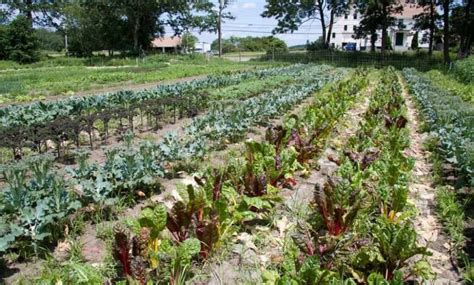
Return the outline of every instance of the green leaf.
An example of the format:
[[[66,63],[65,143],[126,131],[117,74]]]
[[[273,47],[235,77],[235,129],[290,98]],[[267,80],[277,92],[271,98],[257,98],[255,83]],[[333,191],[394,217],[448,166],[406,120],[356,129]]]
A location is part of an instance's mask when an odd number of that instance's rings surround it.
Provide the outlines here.
[[[157,238],[161,231],[165,228],[167,221],[167,211],[165,206],[160,204],[153,207],[148,207],[142,210],[139,217],[138,221],[142,227],[147,227],[151,229],[151,238],[153,239]]]
[[[189,238],[179,245],[177,255],[178,253],[178,258],[180,261],[181,266],[189,265],[190,264],[193,257],[199,254],[201,248],[201,244],[200,241],[194,238]]]

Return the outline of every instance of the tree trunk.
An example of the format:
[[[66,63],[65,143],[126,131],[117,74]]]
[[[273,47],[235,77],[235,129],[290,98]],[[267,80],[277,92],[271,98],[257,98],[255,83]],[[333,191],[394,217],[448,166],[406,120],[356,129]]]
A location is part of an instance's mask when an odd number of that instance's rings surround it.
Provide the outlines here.
[[[464,23],[465,25],[461,34],[460,46],[459,57],[463,58],[469,55],[472,43],[472,34],[470,16],[472,4],[472,0],[468,0],[465,7]]]
[[[26,0],[25,3],[25,12],[24,10],[25,16],[30,20],[32,27],[33,25],[33,9],[32,4],[33,6],[33,1],[31,0]]]
[[[387,28],[385,27],[382,28],[382,32],[381,55],[383,61],[385,58],[385,53],[387,38]]]
[[[444,41],[443,48],[444,62],[447,64],[451,63],[450,62],[449,49],[449,12],[450,0],[444,0],[443,3],[443,8],[444,12],[443,16],[444,32],[443,38]]]
[[[431,0],[430,3],[430,19],[429,38],[429,48],[428,53],[430,57],[433,53],[434,31],[435,33],[435,5],[434,0]]]
[[[334,7],[331,9],[330,16],[328,31],[327,37],[326,44],[329,48],[331,40],[333,26],[335,13],[335,9]]]
[[[388,15],[387,10],[387,6],[386,6],[384,1],[382,1],[382,17],[383,21],[382,26],[382,31],[381,56],[383,61],[385,58],[385,53],[387,38],[387,30],[388,28],[386,23]]]
[[[326,30],[325,20],[324,15],[324,8],[323,1],[321,0],[317,0],[318,10],[319,10],[321,26],[322,30],[322,35],[323,43],[325,48],[328,48],[327,43],[325,40],[327,35]]]
[[[138,15],[136,15],[134,21],[133,39],[134,43],[134,51],[138,53],[139,51],[138,37],[138,33],[140,28],[140,19]]]
[[[218,20],[217,24],[218,34],[218,47],[219,57],[222,57],[222,11],[223,9],[222,4],[220,4],[219,9]],[[222,2],[221,0],[220,3]]]
[[[374,31],[371,31],[371,35],[370,39],[371,45],[371,52],[373,52],[373,54],[376,50],[376,48],[375,44],[376,46],[377,35],[376,30],[372,30]]]

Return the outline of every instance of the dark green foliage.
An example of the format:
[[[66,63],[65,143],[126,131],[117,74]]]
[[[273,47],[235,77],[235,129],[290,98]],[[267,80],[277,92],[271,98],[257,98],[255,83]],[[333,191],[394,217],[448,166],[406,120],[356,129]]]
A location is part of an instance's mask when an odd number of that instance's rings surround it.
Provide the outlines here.
[[[473,82],[474,82],[474,56],[465,59],[461,61],[456,61],[454,65],[453,72],[453,73],[457,80],[464,83],[469,84]]]
[[[27,18],[23,16],[19,16],[7,26],[4,32],[0,32],[0,48],[3,44],[5,58],[7,58],[23,64],[35,62],[39,59],[39,55],[38,51],[39,46],[37,37],[34,30],[31,26],[31,21]],[[3,40],[1,38],[3,33]]]
[[[64,39],[63,35],[58,32],[54,32],[46,29],[37,29],[35,32],[38,39],[39,45],[40,50],[55,51],[59,52],[63,50],[65,46],[64,43]]]
[[[222,39],[222,48],[224,53],[243,51],[265,51],[270,52],[274,51],[279,52],[285,52],[288,50],[287,46],[285,42],[277,38],[272,36],[266,37],[253,37],[249,36],[245,37],[238,37],[232,36],[228,39]],[[216,39],[211,45],[211,49],[218,49],[218,43]]]

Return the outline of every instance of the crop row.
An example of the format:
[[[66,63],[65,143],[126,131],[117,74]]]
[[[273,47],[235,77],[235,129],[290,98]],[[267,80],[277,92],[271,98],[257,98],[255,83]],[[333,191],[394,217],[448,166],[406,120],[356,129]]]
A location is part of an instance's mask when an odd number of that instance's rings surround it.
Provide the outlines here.
[[[107,150],[104,165],[87,163],[88,153],[81,151],[77,154],[78,168],[68,170],[70,179],[66,180],[53,169],[52,159],[48,159],[43,156],[27,158],[24,163],[6,166],[3,170],[4,178],[8,186],[0,192],[0,251],[25,249],[25,255],[33,249],[37,253],[39,245],[57,240],[62,226],[67,222],[66,217],[77,210],[84,212],[84,207],[90,204],[95,206],[93,212],[108,216],[112,207],[119,200],[132,201],[138,197],[157,191],[159,186],[158,178],[165,175],[166,165],[170,162],[204,154],[206,150],[206,137],[197,131],[195,135],[188,134],[185,139],[170,135],[161,143],[142,142],[137,149],[133,144],[133,133],[127,132],[124,137],[124,146]],[[246,115],[249,123],[253,121],[250,116],[255,115],[259,119],[277,114],[292,107],[314,91],[332,80],[338,80],[344,72],[337,72],[331,76],[323,76],[329,71],[328,67],[316,67],[311,75],[315,82],[307,83],[309,86],[300,86],[306,91],[302,92],[290,87],[274,93],[269,93],[257,100],[247,99],[242,106],[266,111],[259,113],[250,113]],[[268,104],[272,109],[266,109],[260,104]],[[235,133],[243,130],[237,129],[230,123]]]
[[[87,133],[90,147],[93,148],[96,134],[100,128],[99,134],[106,143],[111,133],[111,126],[116,126],[121,133],[128,129],[133,131],[135,122],[138,116],[142,126],[145,120],[155,130],[170,114],[175,122],[177,116],[193,117],[200,111],[206,108],[212,99],[208,97],[202,88],[212,86],[225,86],[251,78],[275,77],[280,71],[298,78],[310,67],[299,65],[284,69],[280,68],[241,74],[222,77],[218,80],[201,80],[199,84],[183,83],[184,87],[166,90],[188,92],[178,95],[174,95],[169,92],[158,98],[150,96],[146,101],[140,93],[125,92],[109,95],[72,99],[67,103],[53,103],[52,109],[46,105],[42,108],[24,109],[32,113],[23,118],[29,123],[25,125],[14,124],[0,128],[0,147],[10,148],[14,157],[18,159],[22,157],[23,148],[28,148],[40,153],[48,150],[48,142],[54,142],[58,158],[61,154],[61,147],[68,141],[72,141],[79,149],[81,144],[81,133]],[[66,111],[71,104],[75,106],[71,112]],[[34,107],[43,104],[38,103]]]
[[[95,96],[75,97],[45,103],[38,102],[27,105],[13,105],[0,109],[0,121],[2,127],[21,126],[26,126],[38,123],[46,123],[59,117],[70,116],[74,117],[93,112],[98,112],[105,108],[124,107],[144,101],[161,99],[165,98],[172,99],[186,98],[189,96],[196,95],[197,91],[209,88],[215,88],[237,84],[243,81],[255,78],[263,78],[306,68],[304,65],[295,65],[287,67],[273,68],[262,70],[250,71],[218,76],[209,76],[204,79],[198,79],[186,82],[167,85],[160,85],[155,88],[141,91],[122,91]]]
[[[410,278],[431,279],[433,275],[424,257],[428,255],[427,248],[417,245],[417,235],[412,222],[412,210],[407,203],[408,182],[413,165],[412,159],[404,155],[404,151],[409,145],[408,132],[404,115],[405,109],[400,86],[394,69],[382,70],[381,82],[377,87],[357,133],[349,141],[332,159],[338,166],[338,170],[323,185],[315,184],[314,197],[312,207],[305,220],[299,219],[296,228],[285,243],[284,251],[285,257],[283,261],[272,269],[267,270],[263,276],[263,281],[271,281],[282,284],[402,284]]]
[[[120,276],[135,278],[141,285],[151,280],[160,284],[173,283],[176,279],[189,278],[187,272],[193,260],[201,261],[206,259],[217,251],[237,231],[246,224],[266,216],[280,199],[279,190],[283,187],[290,187],[295,184],[294,176],[318,153],[319,140],[323,140],[328,132],[322,132],[321,127],[329,129],[347,110],[356,99],[356,94],[367,85],[367,81],[364,73],[359,73],[347,80],[339,82],[335,87],[315,98],[315,103],[305,109],[305,116],[319,116],[322,125],[315,125],[308,129],[303,128],[295,123],[295,116],[287,117],[287,124],[268,128],[266,142],[246,141],[245,151],[237,154],[228,161],[226,165],[219,168],[210,167],[200,175],[195,177],[196,184],[179,190],[180,200],[168,209],[163,204],[156,204],[146,207],[137,219],[128,219],[126,225],[117,224],[114,228],[114,255],[121,266]],[[338,107],[331,113],[322,113],[328,105]],[[136,243],[128,243],[133,239]],[[139,252],[138,248],[145,249]]]
[[[472,105],[462,101],[462,99],[432,85],[431,81],[425,78],[416,71],[412,69],[404,69],[403,74],[409,86],[411,93],[415,98],[418,103],[429,128],[439,139],[439,151],[444,160],[454,166],[459,177],[458,182],[458,186],[467,185],[474,186],[474,109]]]

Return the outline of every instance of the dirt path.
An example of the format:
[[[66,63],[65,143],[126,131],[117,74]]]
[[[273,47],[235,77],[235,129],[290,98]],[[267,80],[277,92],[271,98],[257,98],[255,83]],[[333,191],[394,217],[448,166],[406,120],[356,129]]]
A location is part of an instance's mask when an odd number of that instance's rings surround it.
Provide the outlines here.
[[[456,281],[460,277],[450,258],[450,245],[449,240],[443,233],[441,224],[436,217],[435,208],[435,189],[433,188],[432,167],[428,159],[430,154],[422,148],[425,137],[420,131],[418,116],[414,103],[409,95],[404,81],[400,78],[403,88],[402,96],[404,97],[408,111],[408,126],[411,145],[407,152],[415,161],[414,169],[412,173],[412,180],[410,184],[409,202],[415,205],[418,212],[414,222],[415,228],[419,236],[419,244],[428,246],[429,250],[433,255],[427,258],[437,276],[433,284],[462,284]]]
[[[273,264],[277,264],[283,262],[283,247],[287,234],[308,211],[309,204],[313,198],[315,184],[324,184],[328,177],[332,175],[338,168],[337,164],[331,161],[328,157],[336,155],[338,149],[342,148],[347,142],[358,130],[360,121],[368,108],[371,96],[362,96],[337,123],[330,137],[326,142],[326,147],[317,162],[318,170],[314,170],[308,178],[297,177],[297,187],[293,189],[282,189],[280,193],[284,202],[277,206],[276,211],[273,215],[272,225],[266,226],[259,225],[250,230],[237,235],[235,244],[232,249],[231,258],[211,266],[212,276],[208,285],[227,284],[257,283],[261,276],[261,271]],[[375,87],[373,82],[369,87],[363,90],[361,94],[372,94]]]

